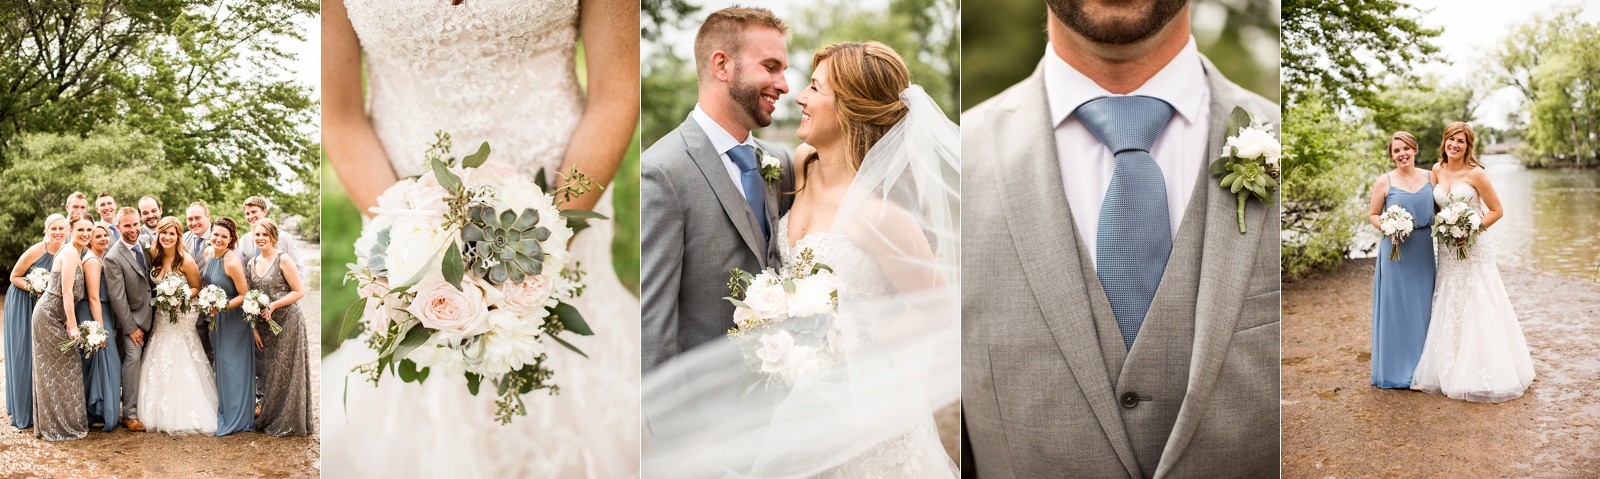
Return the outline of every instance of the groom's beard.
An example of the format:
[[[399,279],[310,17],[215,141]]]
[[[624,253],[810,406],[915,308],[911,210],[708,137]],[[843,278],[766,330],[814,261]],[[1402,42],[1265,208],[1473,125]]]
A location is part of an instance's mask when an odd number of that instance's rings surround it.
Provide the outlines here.
[[[1136,18],[1121,18],[1109,14],[1092,16],[1084,11],[1084,0],[1046,0],[1049,9],[1059,21],[1078,34],[1097,43],[1119,45],[1125,45],[1135,43],[1153,36],[1168,24],[1179,11],[1187,4],[1189,0],[1153,0],[1148,3]]]
[[[730,86],[730,97],[735,103],[743,108],[749,118],[762,128],[769,126],[772,122],[772,118],[765,110],[761,102],[761,86],[744,83],[742,73],[736,69],[734,78]]]

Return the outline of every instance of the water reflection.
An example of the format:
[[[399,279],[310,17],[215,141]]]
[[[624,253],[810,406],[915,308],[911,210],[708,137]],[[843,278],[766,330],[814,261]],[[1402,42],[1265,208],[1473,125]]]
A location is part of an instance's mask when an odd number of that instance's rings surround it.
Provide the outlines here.
[[[1592,278],[1600,261],[1600,170],[1563,170],[1525,169],[1510,155],[1490,155],[1482,158],[1482,162],[1500,198],[1506,216],[1493,227],[1498,264],[1524,267],[1584,279]]]

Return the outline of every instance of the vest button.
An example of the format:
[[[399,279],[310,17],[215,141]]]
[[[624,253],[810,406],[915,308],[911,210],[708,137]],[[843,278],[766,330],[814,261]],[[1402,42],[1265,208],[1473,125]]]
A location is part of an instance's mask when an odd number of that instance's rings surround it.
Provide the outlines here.
[[[1138,394],[1132,391],[1124,393],[1121,397],[1121,405],[1125,408],[1135,408],[1138,404],[1140,400]]]

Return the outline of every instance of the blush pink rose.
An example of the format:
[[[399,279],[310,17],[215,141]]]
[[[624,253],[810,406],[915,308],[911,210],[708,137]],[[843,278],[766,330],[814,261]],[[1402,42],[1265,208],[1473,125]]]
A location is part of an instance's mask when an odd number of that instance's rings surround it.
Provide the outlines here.
[[[437,330],[453,338],[467,338],[490,331],[488,305],[500,299],[498,291],[484,289],[470,278],[463,280],[461,291],[436,274],[430,276],[413,288],[417,293],[411,304],[405,309],[414,316],[426,327]]]
[[[551,297],[553,282],[545,275],[535,275],[519,283],[507,282],[500,285],[499,290],[503,297],[501,301],[495,304],[497,308],[518,317],[523,317],[544,309],[547,300]]]

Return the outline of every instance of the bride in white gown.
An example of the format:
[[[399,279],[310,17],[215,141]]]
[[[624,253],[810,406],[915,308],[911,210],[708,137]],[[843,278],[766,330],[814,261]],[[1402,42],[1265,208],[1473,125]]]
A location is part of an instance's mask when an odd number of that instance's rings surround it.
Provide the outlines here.
[[[423,173],[422,155],[437,130],[447,132],[461,150],[488,141],[493,151],[487,166],[530,176],[543,169],[552,173],[576,168],[600,184],[608,186],[629,146],[638,115],[638,2],[601,0],[346,0],[323,3],[323,136],[328,157],[357,207],[366,212],[380,193],[399,178]],[[639,300],[619,283],[611,264],[612,224],[601,220],[574,238],[571,251],[587,272],[585,294],[572,303],[583,312],[595,335],[568,339],[589,355],[586,359],[560,347],[548,347],[559,395],[534,392],[524,399],[529,414],[503,426],[494,420],[494,394],[469,395],[462,377],[431,376],[421,385],[386,377],[376,389],[359,376],[348,378],[350,369],[377,356],[360,341],[348,341],[324,360],[322,473],[330,477],[628,477],[638,475],[640,326]],[[612,214],[610,194],[595,192],[568,202],[568,207]],[[578,79],[574,60],[581,27],[588,89]],[[362,95],[363,64],[367,94]]]
[[[1442,160],[1433,170],[1438,180],[1434,193],[1435,203],[1442,207],[1456,200],[1464,200],[1482,215],[1483,230],[1474,245],[1466,248],[1467,259],[1460,259],[1454,248],[1443,243],[1437,245],[1437,278],[1430,322],[1422,355],[1416,370],[1411,388],[1432,393],[1442,393],[1452,398],[1480,402],[1502,402],[1520,397],[1535,377],[1529,348],[1496,266],[1492,240],[1486,229],[1502,216],[1499,200],[1485,172],[1477,164],[1472,130],[1465,123],[1457,122],[1447,126],[1441,152]]]
[[[207,361],[196,329],[197,311],[179,313],[173,324],[170,312],[158,305],[155,309],[150,340],[145,347],[139,386],[139,419],[150,432],[165,432],[172,435],[213,435],[216,431],[218,422],[218,398],[211,364]],[[179,245],[183,229],[176,217],[161,218],[157,226],[157,246],[150,256],[152,276],[157,283],[170,274],[183,276],[189,285],[188,294],[192,297],[200,288],[200,272],[194,260]]]
[[[713,341],[674,358],[645,377],[646,475],[666,477],[747,477],[930,478],[955,476],[956,467],[942,446],[931,413],[956,400],[959,393],[959,206],[959,129],[918,86],[912,85],[902,59],[886,45],[869,42],[834,44],[816,54],[812,79],[797,97],[803,116],[798,135],[816,150],[803,146],[795,155],[795,205],[777,222],[773,236],[786,265],[807,251],[837,274],[839,315],[855,319],[866,339],[835,366],[807,377],[791,389],[746,394],[753,371],[742,360],[738,346],[727,340]]]

